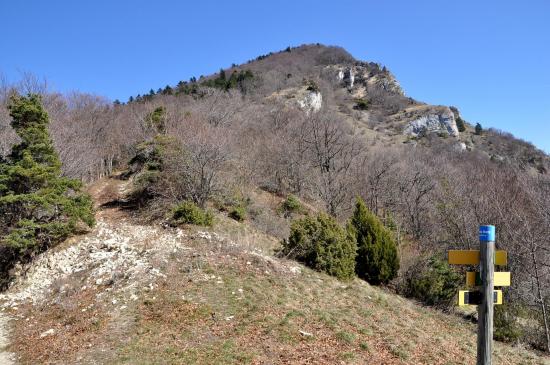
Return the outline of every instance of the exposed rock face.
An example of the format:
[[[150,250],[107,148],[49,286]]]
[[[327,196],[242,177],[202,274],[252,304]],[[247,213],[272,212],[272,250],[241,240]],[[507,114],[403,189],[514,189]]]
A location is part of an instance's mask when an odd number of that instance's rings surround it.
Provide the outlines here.
[[[310,90],[305,86],[300,87],[296,87],[284,89],[274,93],[268,97],[268,99],[280,102],[289,106],[295,107],[297,106],[307,114],[318,112],[322,106],[322,95],[320,91],[314,90]]]
[[[355,76],[353,68],[349,68],[344,71],[343,81],[346,85],[349,88],[353,88],[355,80]]]
[[[322,105],[322,94],[317,91],[310,91],[301,99],[297,101],[299,105],[302,109],[306,111],[306,113],[317,112],[321,109]]]
[[[353,92],[351,93],[356,93],[358,88],[364,90],[368,87],[377,87],[395,94],[404,95],[400,85],[393,75],[387,69],[381,69],[379,65],[375,64],[360,63],[356,65],[347,67],[339,66],[328,66],[328,69],[336,73],[336,79]]]
[[[424,115],[408,123],[404,130],[404,134],[408,135],[417,136],[429,133],[445,133],[458,138],[459,133],[453,113],[447,108],[445,110],[439,113],[432,113]]]

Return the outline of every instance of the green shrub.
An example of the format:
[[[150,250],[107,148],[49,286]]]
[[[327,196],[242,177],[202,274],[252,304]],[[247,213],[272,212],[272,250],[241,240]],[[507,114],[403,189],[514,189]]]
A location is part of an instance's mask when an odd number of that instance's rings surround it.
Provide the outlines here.
[[[151,201],[158,197],[159,191],[167,190],[167,184],[170,184],[170,189],[177,194],[179,200],[190,199],[187,188],[184,184],[184,177],[178,174],[173,167],[186,164],[188,160],[188,156],[174,137],[161,134],[157,134],[152,140],[146,142],[140,143],[136,147],[136,153],[129,163],[129,168],[126,174],[127,177],[135,175],[132,192],[128,195],[128,199],[139,207],[150,205]],[[161,212],[163,216],[166,211]]]
[[[246,216],[246,210],[244,207],[240,206],[232,207],[228,214],[229,217],[237,221],[241,222],[245,220]]]
[[[319,92],[320,90],[320,89],[316,82],[313,80],[304,79],[304,83],[307,91],[315,92]]]
[[[373,284],[380,284],[387,283],[391,280],[396,277],[399,269],[399,259],[396,245],[391,233],[373,213],[369,211],[362,199],[358,198],[353,216],[350,223],[358,248],[356,260],[356,271],[357,275]]]
[[[162,106],[155,108],[155,110],[146,116],[146,126],[157,133],[161,133],[162,134],[166,132],[166,108]]]
[[[461,117],[459,115],[456,119],[456,123],[458,131],[460,132],[464,132],[466,130],[465,123]]]
[[[176,225],[185,224],[190,224],[204,226],[212,226],[213,222],[213,214],[209,211],[204,210],[199,207],[190,201],[184,201],[172,209],[171,215],[171,219],[172,223]]]
[[[318,271],[324,272],[343,280],[347,280],[353,278],[355,270],[356,244],[349,232],[338,224],[333,217],[322,213],[314,217],[307,217],[294,221],[291,225],[291,230],[289,238],[283,241],[281,253],[287,257],[295,259]]]
[[[432,257],[427,260],[422,260],[418,262],[409,269],[407,274],[405,294],[410,297],[413,297],[429,305],[442,306],[450,306],[462,282],[462,276],[453,269],[447,262],[436,257]]]
[[[503,304],[494,306],[494,339],[499,341],[510,342],[516,341],[524,336],[523,331],[517,321],[518,313],[518,307],[504,302]]]
[[[355,98],[355,102],[354,109],[359,110],[368,110],[369,108],[369,104],[367,100],[360,98],[356,99]]]
[[[290,194],[291,195],[288,195],[286,199],[281,203],[280,210],[286,219],[287,218],[289,217],[293,214],[302,212],[303,208],[300,202],[294,195]]]

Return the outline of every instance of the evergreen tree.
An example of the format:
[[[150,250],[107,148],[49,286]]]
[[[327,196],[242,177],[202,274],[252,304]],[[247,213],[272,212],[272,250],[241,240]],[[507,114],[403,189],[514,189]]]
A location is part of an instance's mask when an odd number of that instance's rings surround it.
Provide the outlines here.
[[[477,135],[481,135],[483,131],[483,129],[480,123],[477,123],[475,127],[475,134]]]
[[[373,284],[377,284],[386,283],[396,277],[399,267],[399,259],[396,245],[392,237],[390,232],[373,213],[369,211],[362,199],[358,198],[354,212],[351,221],[351,229],[356,239],[358,248],[356,260],[356,271],[357,275]]]
[[[466,129],[465,124],[463,120],[459,115],[456,119],[456,123],[458,131],[460,132],[464,132]]]
[[[147,128],[153,130],[157,134],[164,134],[166,131],[166,108],[162,106],[158,106],[154,111],[147,115],[146,120],[145,119]]]
[[[12,120],[11,125],[21,139],[20,143],[13,148],[6,161],[0,165],[0,247],[12,249],[14,261],[57,243],[86,226],[93,226],[94,218],[91,198],[86,194],[81,192],[81,183],[77,180],[61,177],[61,164],[48,132],[48,115],[44,110],[39,96],[30,94],[26,97],[13,96],[10,101],[9,110]],[[0,266],[0,275],[6,276],[4,271],[9,263],[3,261]]]

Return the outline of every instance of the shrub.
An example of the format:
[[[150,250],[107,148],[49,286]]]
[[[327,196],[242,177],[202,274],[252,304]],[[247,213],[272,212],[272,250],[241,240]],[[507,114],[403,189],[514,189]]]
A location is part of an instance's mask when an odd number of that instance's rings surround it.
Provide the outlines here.
[[[314,217],[307,217],[294,221],[291,226],[291,230],[289,238],[283,241],[281,253],[286,256],[297,260],[318,271],[324,272],[343,280],[348,280],[354,277],[355,269],[356,244],[350,233],[339,225],[334,218],[322,213]]]
[[[465,123],[461,117],[459,115],[456,119],[456,123],[458,131],[460,132],[464,132],[466,130]]]
[[[129,163],[129,168],[126,174],[127,177],[134,174],[133,191],[129,194],[128,199],[135,205],[139,207],[148,205],[163,192],[169,191],[175,194],[173,201],[188,199],[184,186],[185,178],[176,170],[187,164],[188,158],[181,146],[173,137],[160,134],[157,134],[152,140],[138,144],[136,147],[136,153]],[[165,210],[162,211],[161,216],[165,214]]]
[[[26,97],[13,96],[8,107],[12,118],[11,125],[22,141],[14,146],[8,158],[0,164],[0,252],[6,251],[7,256],[0,259],[0,281],[7,279],[7,271],[14,262],[26,256],[30,257],[34,252],[43,250],[59,242],[87,226],[91,227],[94,223],[93,205],[90,196],[82,192],[80,181],[61,177],[61,163],[48,132],[49,119],[41,104],[39,95],[30,95]]]
[[[171,220],[172,224],[176,225],[185,224],[190,224],[204,226],[212,226],[213,222],[213,216],[211,212],[206,210],[202,209],[190,201],[184,201],[173,208],[171,215]]]
[[[317,84],[314,80],[310,80],[304,79],[304,83],[306,86],[306,90],[308,91],[315,92],[319,92],[320,90],[319,86]]]
[[[357,275],[373,284],[380,284],[388,282],[397,276],[399,265],[399,259],[396,245],[390,232],[373,213],[369,211],[362,199],[358,198],[353,216],[350,223],[358,247],[356,261],[356,271]]]
[[[155,109],[154,111],[147,115],[146,120],[146,127],[158,133],[162,134],[166,132],[166,111],[165,107],[161,106]]]
[[[229,217],[237,221],[241,222],[245,220],[246,216],[246,209],[242,206],[238,206],[231,208],[231,209],[228,214]]]
[[[287,218],[291,216],[291,215],[295,213],[299,213],[303,210],[302,206],[300,202],[295,196],[291,194],[292,195],[288,195],[286,199],[281,203],[280,210],[286,219]]]
[[[368,110],[369,106],[369,104],[367,100],[359,98],[360,99],[355,99],[355,102],[354,109],[359,110]]]
[[[423,260],[412,266],[407,273],[406,286],[405,294],[410,297],[413,297],[429,305],[442,306],[449,306],[454,298],[461,283],[461,275],[454,271],[452,267],[447,264],[447,262],[435,257],[430,257],[427,261]]]
[[[517,321],[518,311],[518,307],[505,303],[494,307],[494,338],[499,341],[512,342],[516,341],[524,336],[523,331]]]

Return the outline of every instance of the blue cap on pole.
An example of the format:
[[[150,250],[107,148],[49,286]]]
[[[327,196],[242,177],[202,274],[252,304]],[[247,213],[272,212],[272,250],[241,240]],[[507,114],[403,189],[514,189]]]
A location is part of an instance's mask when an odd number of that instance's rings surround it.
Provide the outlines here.
[[[495,226],[491,225],[482,225],[484,226],[480,226],[479,233],[479,240],[483,242],[495,242],[496,230]]]

